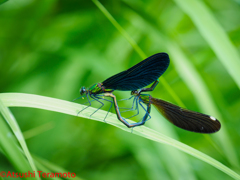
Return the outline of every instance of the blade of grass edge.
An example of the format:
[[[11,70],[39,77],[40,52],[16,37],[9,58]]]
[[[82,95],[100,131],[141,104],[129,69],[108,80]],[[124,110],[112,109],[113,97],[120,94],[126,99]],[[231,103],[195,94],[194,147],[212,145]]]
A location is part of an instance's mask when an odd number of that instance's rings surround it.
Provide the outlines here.
[[[158,142],[169,145],[178,149],[199,159],[213,166],[232,177],[236,179],[240,179],[240,175],[221,163],[207,155],[193,148],[182,143],[144,126],[134,128],[133,132],[119,121],[114,113],[109,113],[109,114],[106,120],[107,123],[119,128],[123,130],[152,140]],[[27,107],[43,109],[62,113],[71,115],[76,116],[80,109],[86,106],[80,104],[52,98],[36,95],[27,94],[21,93],[1,93],[0,98],[5,106],[12,107]],[[104,122],[103,120],[107,112],[102,110],[98,110],[92,117],[91,119],[97,121]],[[87,118],[97,109],[90,107],[83,112],[79,114],[80,117]],[[127,120],[131,123],[133,121]]]
[[[32,158],[30,154],[25,141],[21,131],[17,123],[17,122],[14,117],[10,110],[5,106],[3,104],[0,99],[0,110],[3,116],[8,123],[13,132],[20,144],[26,157],[28,160],[31,167],[33,171],[37,172],[37,170],[34,163]],[[40,178],[36,177],[36,178],[40,180]]]
[[[0,125],[1,129],[0,134],[0,144],[2,151],[2,152],[8,159],[17,172],[21,173],[25,173],[32,170],[26,158],[17,144],[17,142],[12,132],[7,124],[5,119],[0,115]],[[39,179],[37,177],[33,178],[29,177],[30,178],[22,178],[24,179],[28,179],[35,180]]]
[[[239,62],[240,57],[239,54],[234,46],[228,37],[224,30],[214,17],[209,8],[205,5],[203,1],[195,0],[174,0],[179,7],[190,17],[202,35],[209,44],[211,48],[212,48],[219,59],[227,70],[228,72],[234,80],[238,87],[239,89],[240,87],[240,60]]]

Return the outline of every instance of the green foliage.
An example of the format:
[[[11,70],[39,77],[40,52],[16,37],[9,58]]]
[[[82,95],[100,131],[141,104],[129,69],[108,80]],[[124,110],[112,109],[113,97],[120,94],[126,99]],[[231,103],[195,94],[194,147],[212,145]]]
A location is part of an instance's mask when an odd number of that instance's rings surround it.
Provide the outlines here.
[[[230,179],[239,177],[232,170],[239,172],[239,132],[240,102],[239,83],[240,7],[237,1],[209,1],[186,0],[164,1],[153,0],[149,1],[90,1],[64,0],[58,1],[40,0],[10,0],[0,6],[0,22],[1,26],[0,37],[0,92],[15,92],[41,95],[70,101],[79,96],[79,87],[84,86],[88,87],[97,82],[100,82],[112,75],[126,69],[140,61],[146,56],[159,52],[167,52],[171,60],[170,67],[160,80],[161,82],[151,95],[186,107],[190,109],[212,115],[219,119],[222,124],[222,129],[214,135],[203,135],[184,131],[172,126],[153,109],[151,114],[152,118],[146,125],[161,133],[156,139],[156,131],[150,130],[142,137],[134,135],[143,133],[149,128],[144,127],[133,129],[133,133],[128,133],[107,124],[112,122],[103,123],[87,120],[88,116],[83,117],[69,116],[67,112],[56,113],[40,109],[53,110],[48,108],[54,101],[40,103],[42,98],[36,99],[21,95],[14,100],[24,98],[31,103],[21,102],[15,105],[8,104],[10,110],[1,103],[0,135],[1,155],[0,169],[5,171],[22,172],[36,168],[46,172],[55,171],[70,171],[85,179],[184,179]],[[157,139],[166,137],[170,144],[221,169],[221,171],[198,159],[187,155],[172,147],[157,143]],[[56,103],[54,107],[61,107],[58,112],[62,112],[66,109],[73,110],[76,116],[78,111],[76,107],[71,109],[73,103],[61,104]],[[93,118],[102,121],[105,114],[100,110]],[[129,93],[121,94],[116,92],[118,99],[129,97]],[[114,122],[124,129],[131,131],[118,122],[113,114]],[[28,108],[34,104],[39,105],[38,109]],[[154,137],[151,142],[145,138],[150,135]],[[89,115],[92,108],[84,113]],[[33,160],[31,154],[37,155]],[[86,101],[76,101],[81,104]],[[6,123],[11,118],[12,123]],[[97,109],[98,103],[93,105]],[[192,152],[201,153],[197,155]],[[21,134],[25,136],[24,140]]]
[[[8,1],[6,0],[0,0],[0,5]]]

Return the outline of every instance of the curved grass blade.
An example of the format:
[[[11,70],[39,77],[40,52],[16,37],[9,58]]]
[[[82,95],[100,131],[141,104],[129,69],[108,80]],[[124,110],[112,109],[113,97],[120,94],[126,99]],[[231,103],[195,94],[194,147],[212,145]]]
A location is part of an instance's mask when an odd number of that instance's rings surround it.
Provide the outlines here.
[[[2,152],[8,159],[11,163],[16,171],[20,173],[25,173],[29,171],[33,171],[21,149],[20,149],[15,137],[14,136],[12,133],[12,131],[7,124],[5,119],[0,115],[0,125],[1,129],[0,134],[0,144]],[[34,178],[29,177],[24,179],[36,180],[40,180],[39,179],[38,177],[32,177]]]
[[[171,61],[173,62],[178,73],[192,92],[199,105],[203,111],[209,114],[212,114],[222,120],[223,119],[221,114],[215,105],[210,93],[200,74],[196,70],[193,65],[189,62],[186,56],[182,51],[177,44],[169,39],[158,30],[154,25],[150,24],[135,13],[132,12],[127,15],[132,17],[130,21],[137,28],[148,33],[150,32],[159,42],[164,42],[168,50],[171,55]],[[216,136],[221,144],[221,147],[229,161],[232,165],[238,168],[239,164],[236,152],[233,146],[233,144],[227,131],[225,130],[223,121],[221,121],[222,125],[222,129]],[[180,104],[176,101],[180,107],[186,107],[182,103]],[[160,80],[164,80],[162,77]]]
[[[0,98],[0,111],[5,119],[8,123],[10,127],[15,135],[21,146],[25,155],[26,156],[33,171],[37,172],[37,170],[34,163],[27,146],[21,131],[14,117],[7,107],[6,108]],[[37,175],[36,179],[40,179]]]
[[[110,113],[110,114],[106,120],[107,123],[115,126],[123,130],[152,140],[160,143],[167,144],[195,157],[217,168],[223,172],[236,179],[240,179],[240,175],[221,163],[207,155],[193,148],[173,139],[151,129],[144,126],[134,128],[133,132],[129,129],[117,119],[115,114]],[[83,107],[82,105],[66,101],[37,95],[33,95],[20,93],[1,93],[0,98],[5,106],[12,107],[27,107],[43,109],[62,113],[71,115],[76,116],[78,111]],[[106,111],[100,110],[91,119],[103,122],[103,120],[106,114]],[[84,112],[80,114],[81,117],[88,118],[90,114],[97,109],[90,107]]]

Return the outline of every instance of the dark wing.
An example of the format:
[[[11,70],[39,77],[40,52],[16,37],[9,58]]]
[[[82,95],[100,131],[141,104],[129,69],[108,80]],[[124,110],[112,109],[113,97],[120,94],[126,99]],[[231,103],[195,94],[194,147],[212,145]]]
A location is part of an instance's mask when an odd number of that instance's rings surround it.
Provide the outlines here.
[[[102,82],[102,84],[106,89],[110,89],[126,91],[135,90],[142,88],[154,82],[155,81],[165,72],[169,65],[170,61],[167,53],[160,53],[153,55],[144,60],[130,68],[111,77]]]
[[[152,97],[151,102],[161,113],[165,118],[176,126],[183,129],[190,131],[201,133],[213,133],[219,130],[221,126],[220,122],[215,118],[211,116],[196,112],[181,108],[182,107],[177,106],[165,101],[159,99],[153,98]]]

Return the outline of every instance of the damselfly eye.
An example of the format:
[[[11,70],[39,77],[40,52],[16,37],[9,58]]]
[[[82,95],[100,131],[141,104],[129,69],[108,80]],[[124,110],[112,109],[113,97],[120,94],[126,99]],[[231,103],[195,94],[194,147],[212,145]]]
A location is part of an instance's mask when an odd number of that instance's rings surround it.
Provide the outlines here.
[[[135,90],[131,92],[131,95],[135,95],[139,93],[137,92],[139,91]]]
[[[83,86],[80,90],[80,95],[82,95],[86,92],[86,88]]]

